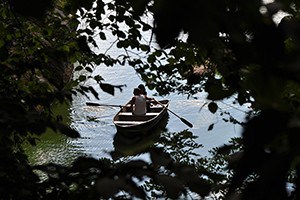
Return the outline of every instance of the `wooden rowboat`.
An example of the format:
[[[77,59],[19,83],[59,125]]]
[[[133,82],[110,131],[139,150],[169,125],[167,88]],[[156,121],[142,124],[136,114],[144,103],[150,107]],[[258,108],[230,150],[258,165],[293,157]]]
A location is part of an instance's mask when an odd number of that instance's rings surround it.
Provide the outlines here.
[[[114,125],[116,126],[117,132],[140,132],[144,133],[156,127],[156,126],[167,113],[167,108],[169,104],[169,100],[162,100],[158,102],[160,103],[151,103],[150,107],[150,111],[146,113],[147,114],[141,116],[137,115],[133,115],[131,110],[130,103],[129,101],[125,106],[122,107],[118,113],[114,116],[113,121]]]

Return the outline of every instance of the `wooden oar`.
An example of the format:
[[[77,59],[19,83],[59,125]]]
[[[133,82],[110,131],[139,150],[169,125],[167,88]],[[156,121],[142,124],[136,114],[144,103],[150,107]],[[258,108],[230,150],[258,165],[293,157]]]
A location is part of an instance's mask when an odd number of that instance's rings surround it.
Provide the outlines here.
[[[116,107],[120,107],[121,108],[126,106],[118,105],[106,104],[102,104],[91,102],[86,102],[86,105],[91,106],[103,106]]]
[[[177,117],[184,123],[191,128],[193,127],[192,123],[191,123],[185,119],[181,117],[167,107],[163,104],[158,101],[154,99],[154,101],[156,101],[156,102],[164,107],[173,114]]]

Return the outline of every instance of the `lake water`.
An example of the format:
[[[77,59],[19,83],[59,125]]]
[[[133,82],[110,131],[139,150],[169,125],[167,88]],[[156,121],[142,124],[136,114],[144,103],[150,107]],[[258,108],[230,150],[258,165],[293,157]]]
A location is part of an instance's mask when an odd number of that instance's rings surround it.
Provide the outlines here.
[[[99,94],[100,100],[95,99],[91,94],[90,99],[82,95],[75,96],[72,103],[69,107],[59,108],[60,112],[65,111],[70,120],[69,125],[80,132],[81,138],[77,139],[67,138],[58,134],[50,133],[43,135],[41,140],[36,147],[30,149],[28,152],[31,162],[40,164],[50,162],[54,162],[62,164],[68,164],[77,157],[83,155],[87,155],[96,158],[106,157],[110,158],[109,152],[114,150],[113,139],[116,132],[112,119],[120,108],[109,107],[105,106],[97,107],[86,106],[86,101],[104,104],[113,104],[124,105],[132,96],[133,88],[142,82],[131,66],[123,66],[117,65],[113,67],[97,66],[92,75],[101,75],[105,80],[105,82],[115,85],[126,85],[122,92],[116,89],[114,97],[102,91],[95,81],[89,80],[81,84],[87,86],[92,86]],[[230,112],[232,116],[241,121],[244,119],[247,108],[235,105],[235,107],[229,106],[233,99],[229,99],[218,103],[219,111],[215,114],[210,113],[207,107],[206,93],[200,93],[195,95],[198,99],[187,99],[187,96],[176,94],[171,94],[165,97],[154,97],[158,100],[168,98],[170,101],[169,109],[193,124],[193,128],[189,128],[179,119],[171,113],[169,113],[169,120],[166,127],[168,132],[179,132],[186,129],[192,131],[194,135],[198,136],[197,141],[205,146],[197,151],[197,153],[206,156],[209,150],[225,143],[232,137],[240,136],[241,130],[240,125],[235,125],[224,122],[222,118],[227,116],[220,116],[220,111],[226,111]],[[110,48],[111,42],[105,43],[101,42],[101,49],[95,49],[96,52],[105,52],[109,47],[109,53],[116,56],[119,54],[119,50],[115,48]],[[149,96],[153,95],[156,91],[147,90]],[[213,130],[207,131],[210,124],[214,124]],[[108,40],[113,42],[113,39]]]
[[[109,152],[114,150],[113,140],[116,130],[112,120],[119,108],[106,106],[97,107],[91,106],[86,106],[86,101],[104,104],[113,104],[122,105],[128,101],[132,96],[132,91],[138,84],[143,83],[133,69],[128,66],[118,66],[111,68],[100,66],[92,73],[102,75],[107,83],[118,85],[126,84],[122,92],[118,90],[115,91],[115,95],[113,96],[102,91],[95,81],[86,81],[84,85],[93,87],[99,93],[100,101],[90,95],[90,99],[82,95],[74,96],[74,100],[69,107],[59,108],[60,110],[65,110],[70,119],[69,125],[80,132],[81,137],[77,139],[68,138],[59,134],[49,133],[42,136],[41,140],[36,147],[31,148],[29,155],[31,161],[40,164],[50,162],[54,162],[62,164],[68,164],[78,156],[87,155],[96,158],[106,157],[110,158]],[[186,129],[190,130],[195,135],[199,137],[195,140],[205,146],[197,150],[197,153],[206,156],[211,148],[216,147],[228,142],[231,137],[240,136],[241,130],[241,126],[237,124],[235,125],[226,122],[221,118],[229,116],[220,116],[220,111],[226,111],[230,112],[232,116],[239,120],[243,120],[245,116],[246,107],[240,107],[236,104],[234,108],[229,105],[233,99],[229,99],[218,103],[219,111],[215,114],[210,113],[205,103],[207,102],[205,93],[198,93],[198,100],[190,99],[182,95],[174,94],[164,97],[155,96],[156,100],[168,98],[170,101],[169,109],[193,124],[193,128],[190,128],[174,115],[169,112],[169,119],[166,127],[168,132],[179,132]],[[210,124],[214,124],[214,128],[210,131],[207,130]],[[152,96],[155,92],[147,89],[149,96]]]
[[[86,106],[84,102],[89,101],[105,104],[111,104],[124,105],[132,96],[132,89],[142,82],[133,69],[127,66],[118,66],[114,68],[99,67],[95,70],[94,74],[102,74],[106,82],[118,85],[125,84],[127,85],[122,92],[116,91],[114,96],[102,92],[98,85],[92,81],[84,84],[92,86],[100,93],[100,100],[95,99],[91,94],[90,100],[83,96],[76,96],[71,107],[71,125],[80,132],[83,138],[73,141],[78,146],[82,146],[85,153],[98,158],[108,155],[104,152],[113,150],[112,140],[116,130],[112,121],[113,117],[119,109],[105,106],[97,107]],[[193,128],[189,128],[174,115],[169,113],[170,117],[166,128],[170,132],[178,132],[187,129],[191,130],[198,137],[197,142],[201,143],[205,146],[198,151],[203,155],[207,155],[208,150],[227,142],[229,138],[240,135],[241,126],[224,122],[219,114],[211,114],[206,105],[202,107],[206,102],[204,93],[197,94],[198,100],[189,99],[185,96],[174,94],[164,97],[154,97],[157,99],[170,99],[169,109],[193,124]],[[230,100],[227,102],[220,102],[219,105],[223,111],[230,111],[232,115],[238,119],[243,119],[245,115],[241,108],[236,109],[228,106]],[[208,131],[209,124],[214,124],[213,130]],[[149,96],[153,95],[155,91],[148,91]]]

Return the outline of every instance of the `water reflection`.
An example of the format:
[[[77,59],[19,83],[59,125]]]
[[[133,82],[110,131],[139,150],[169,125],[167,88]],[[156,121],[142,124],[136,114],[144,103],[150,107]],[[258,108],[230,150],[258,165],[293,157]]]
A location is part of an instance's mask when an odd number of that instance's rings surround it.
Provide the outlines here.
[[[83,150],[81,145],[74,145],[71,139],[59,133],[56,133],[49,129],[46,133],[39,137],[36,146],[32,146],[28,144],[24,144],[24,148],[27,155],[30,163],[40,165],[38,164],[42,164],[51,163],[51,162],[63,165],[69,165],[78,157],[84,155]]]
[[[96,99],[91,95],[87,97],[83,96],[75,96],[71,106],[71,123],[72,127],[79,131],[82,137],[74,143],[81,143],[86,154],[96,158],[106,157],[111,158],[109,152],[113,151],[116,145],[114,144],[116,129],[113,123],[113,118],[119,109],[105,106],[87,106],[85,102],[94,102],[102,104],[111,104],[124,105],[132,96],[132,89],[142,82],[133,69],[127,66],[116,66],[116,68],[108,68],[104,66],[98,66],[92,75],[101,74],[106,81],[110,83],[127,85],[122,92],[116,90],[114,96],[107,94],[100,89],[98,83],[91,80],[84,82],[85,86],[92,86],[99,94],[100,100]],[[205,93],[200,93],[196,95],[198,99],[187,99],[186,96],[175,94],[164,97],[170,100],[169,109],[173,111],[193,124],[193,128],[189,129],[189,127],[172,114],[170,114],[168,123],[166,126],[169,132],[179,132],[188,129],[196,136],[198,136],[197,142],[205,146],[198,151],[202,155],[207,155],[209,150],[214,147],[219,146],[227,142],[229,138],[239,136],[241,129],[240,125],[236,124],[227,123],[222,119],[229,116],[220,116],[220,112],[230,112],[233,117],[242,121],[244,119],[247,108],[242,108],[236,109],[227,105],[231,104],[233,98],[218,102],[219,109],[217,113],[213,114],[209,111]],[[154,96],[155,91],[148,90],[148,96],[153,97],[158,100],[162,97]],[[214,129],[208,132],[208,127],[214,123]]]
[[[125,138],[116,132],[116,128],[113,123],[113,117],[118,112],[119,108],[100,106],[87,106],[85,102],[94,100],[92,98],[88,99],[83,96],[76,96],[73,101],[71,107],[59,108],[58,112],[65,112],[67,116],[70,116],[70,125],[80,133],[81,137],[77,139],[73,139],[57,133],[48,133],[42,136],[36,147],[28,147],[27,150],[31,163],[42,164],[50,162],[54,162],[60,164],[69,164],[79,156],[87,155],[96,158],[111,158],[111,152],[127,155],[133,154],[137,152],[141,152],[159,138],[159,135],[165,131],[172,132],[179,132],[188,128],[196,136],[198,136],[197,142],[204,145],[204,148],[199,149],[199,154],[203,155],[207,155],[208,150],[214,147],[219,146],[227,142],[229,138],[239,135],[241,128],[239,125],[234,125],[224,122],[223,117],[218,114],[212,114],[208,109],[203,96],[199,96],[199,100],[187,100],[184,96],[174,95],[169,95],[170,103],[169,108],[177,114],[191,122],[194,126],[191,130],[175,116],[169,113],[168,117],[160,131],[151,133],[140,138],[131,139]],[[118,92],[113,96],[99,92],[101,99],[96,102],[111,104],[121,104],[126,103],[131,95],[132,89],[138,83],[136,78],[124,81],[129,86],[122,92]],[[219,105],[220,111],[229,111],[236,119],[243,119],[245,113],[221,103]],[[125,66],[118,70],[119,74],[129,73]],[[214,129],[208,132],[208,126],[214,123]],[[132,72],[130,77],[135,77]],[[152,91],[148,91],[150,97]]]
[[[145,132],[130,134],[122,132],[117,132],[114,137],[113,142],[114,149],[113,154],[113,155],[124,156],[129,156],[138,154],[142,153],[150,147],[156,142],[157,142],[163,132],[167,132],[166,126],[167,126],[169,119],[169,115],[167,112],[167,114],[163,116],[160,122],[152,129],[147,132]]]
[[[40,136],[35,136],[37,137],[36,146],[33,146],[27,143],[23,144],[23,148],[25,152],[28,157],[29,162],[33,164],[42,164],[51,163],[51,162],[63,165],[68,165],[72,163],[77,157],[85,155],[83,145],[80,143],[75,143],[76,139],[70,138],[60,133],[54,132],[52,129],[48,128],[44,134]],[[53,103],[52,107],[54,115],[61,115],[63,118],[63,123],[70,124],[70,114],[69,110],[70,106],[69,104],[65,104]]]

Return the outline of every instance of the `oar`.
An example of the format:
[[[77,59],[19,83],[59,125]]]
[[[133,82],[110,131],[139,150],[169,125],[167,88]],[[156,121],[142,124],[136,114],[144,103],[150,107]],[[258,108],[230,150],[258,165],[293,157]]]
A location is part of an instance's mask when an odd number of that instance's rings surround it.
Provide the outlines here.
[[[91,106],[103,106],[116,107],[120,107],[121,108],[126,106],[118,105],[104,104],[95,103],[93,102],[86,102],[86,105]]]
[[[177,117],[184,123],[191,128],[193,127],[192,123],[191,123],[185,119],[181,117],[167,107],[163,104],[158,101],[154,99],[154,101],[156,101],[156,102],[164,107],[173,114]]]

